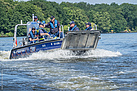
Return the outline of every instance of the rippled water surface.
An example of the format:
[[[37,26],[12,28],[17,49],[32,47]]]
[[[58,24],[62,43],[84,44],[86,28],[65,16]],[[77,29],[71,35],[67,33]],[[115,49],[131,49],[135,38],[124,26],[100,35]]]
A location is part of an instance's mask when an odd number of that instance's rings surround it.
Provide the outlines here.
[[[119,33],[117,34],[102,34],[101,36],[101,40],[99,41],[97,49],[88,51],[84,54],[79,56],[76,55],[70,51],[66,50],[58,50],[50,52],[46,52],[40,51],[39,53],[35,53],[26,58],[15,59],[9,60],[11,59],[8,59],[10,52],[12,48],[12,39],[11,37],[5,38],[0,38],[0,90],[21,91],[30,91],[34,90],[39,91],[50,91],[55,91],[62,90],[66,91],[78,90],[83,91],[106,90],[137,90],[137,33]]]

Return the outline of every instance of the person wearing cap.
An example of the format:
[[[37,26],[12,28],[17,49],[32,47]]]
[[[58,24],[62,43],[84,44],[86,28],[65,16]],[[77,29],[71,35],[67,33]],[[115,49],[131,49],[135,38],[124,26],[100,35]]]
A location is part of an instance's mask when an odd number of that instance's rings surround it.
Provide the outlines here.
[[[91,24],[89,21],[88,23],[84,23],[86,24],[86,28],[85,31],[90,30],[92,29]]]
[[[37,16],[34,16],[34,22],[40,23],[40,21],[39,21]]]
[[[34,27],[32,27],[32,29],[29,33],[29,39],[30,43],[35,43],[38,39],[38,35],[36,31],[36,28]]]
[[[63,34],[60,28],[61,25],[60,25],[59,21],[56,20],[54,16],[49,17],[51,18],[51,21],[46,24],[45,27],[50,28],[50,33],[48,34],[58,37],[63,38]]]
[[[74,21],[72,21],[69,23],[70,25],[69,31],[79,31],[79,28],[76,26]]]
[[[44,24],[44,28],[45,26],[46,22],[44,21],[41,22]]]
[[[39,29],[38,33],[39,35],[39,40],[42,41],[45,39],[47,39],[48,35],[50,38],[50,36],[46,30],[44,28],[44,23],[39,23]]]

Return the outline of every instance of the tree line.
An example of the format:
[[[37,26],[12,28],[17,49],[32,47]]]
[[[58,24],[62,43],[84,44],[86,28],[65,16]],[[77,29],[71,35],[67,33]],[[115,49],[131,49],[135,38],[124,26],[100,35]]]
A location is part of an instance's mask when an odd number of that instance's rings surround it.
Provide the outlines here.
[[[25,24],[29,21],[32,21],[32,14],[34,14],[39,17],[37,18],[41,21],[45,20],[47,22],[46,23],[50,21],[50,16],[54,15],[56,19],[63,25],[64,25],[64,30],[67,31],[69,24],[70,21],[75,21],[76,25],[78,26],[80,30],[85,30],[85,23],[87,22],[91,22],[92,26],[95,24],[97,24],[98,28],[101,32],[108,33],[112,31],[113,29],[113,32],[121,32],[125,30],[130,31],[137,31],[137,6],[136,4],[132,4],[124,3],[120,5],[116,4],[117,3],[105,4],[97,4],[93,5],[85,2],[75,3],[63,2],[59,4],[59,3],[47,1],[45,0],[31,0],[26,2],[22,1],[21,2],[10,0],[0,0],[0,32],[1,36],[4,35],[9,36],[13,36],[14,30],[15,25],[20,23],[20,20],[23,20],[24,25]],[[21,26],[18,28],[18,32],[17,35],[20,36],[26,35],[26,26]]]

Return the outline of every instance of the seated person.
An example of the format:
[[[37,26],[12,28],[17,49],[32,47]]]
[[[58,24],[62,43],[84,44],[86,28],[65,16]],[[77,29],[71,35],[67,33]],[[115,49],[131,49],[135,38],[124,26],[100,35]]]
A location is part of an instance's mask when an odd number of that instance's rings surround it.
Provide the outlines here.
[[[45,39],[47,39],[47,38],[51,36],[48,34],[48,33],[44,28],[44,24],[43,23],[39,23],[39,40],[42,41]]]
[[[38,39],[38,37],[35,27],[32,27],[32,29],[29,33],[29,39],[30,43],[35,43]]]
[[[69,31],[79,31],[79,28],[76,26],[74,21],[72,21],[71,20],[70,25]]]
[[[91,24],[90,22],[84,24],[86,24],[86,29],[84,30],[91,30],[92,29]]]
[[[54,16],[51,16],[51,21],[47,23],[49,24],[44,25],[46,26],[44,27],[50,28],[50,33],[48,33],[52,36],[54,36],[58,37],[63,38],[63,34],[60,28],[60,24],[59,21],[56,20]]]

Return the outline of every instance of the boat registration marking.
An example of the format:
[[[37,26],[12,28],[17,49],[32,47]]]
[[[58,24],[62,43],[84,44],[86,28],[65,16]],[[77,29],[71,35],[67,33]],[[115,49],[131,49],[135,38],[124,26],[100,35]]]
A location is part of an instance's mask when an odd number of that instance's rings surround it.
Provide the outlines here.
[[[42,47],[46,47],[45,43],[43,46],[42,44]]]

